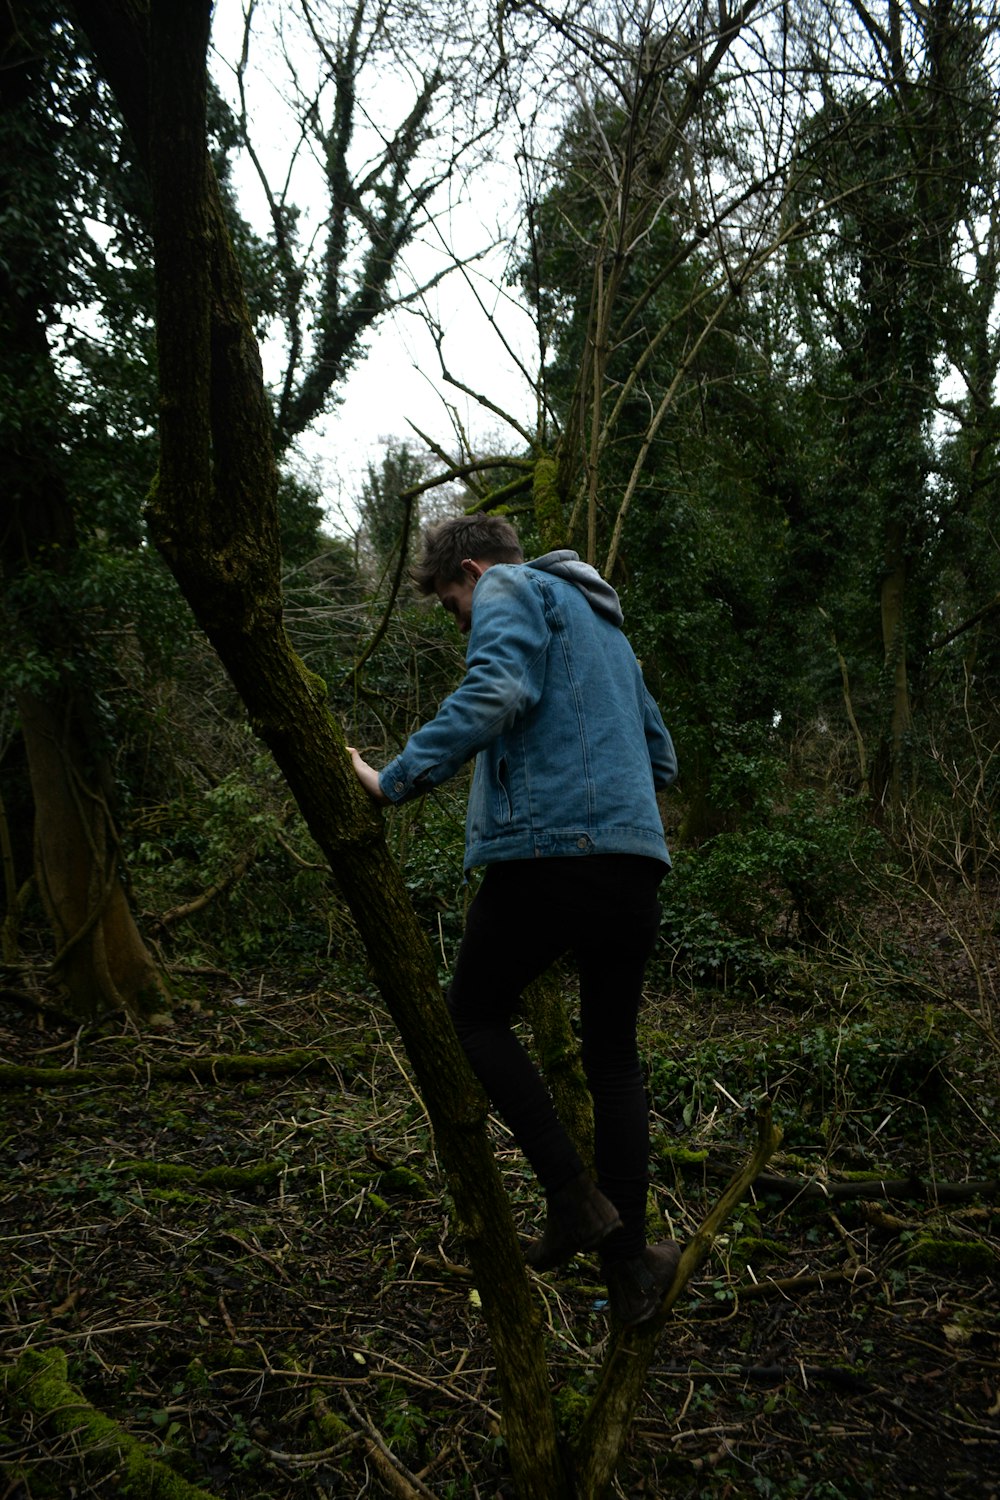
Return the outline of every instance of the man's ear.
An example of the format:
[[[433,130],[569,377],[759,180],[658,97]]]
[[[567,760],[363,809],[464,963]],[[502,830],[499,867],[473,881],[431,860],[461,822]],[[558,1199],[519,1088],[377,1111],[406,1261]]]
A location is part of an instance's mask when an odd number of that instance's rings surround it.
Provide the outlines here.
[[[485,570],[484,565],[470,558],[462,559],[461,566],[463,572],[474,585],[482,576]]]

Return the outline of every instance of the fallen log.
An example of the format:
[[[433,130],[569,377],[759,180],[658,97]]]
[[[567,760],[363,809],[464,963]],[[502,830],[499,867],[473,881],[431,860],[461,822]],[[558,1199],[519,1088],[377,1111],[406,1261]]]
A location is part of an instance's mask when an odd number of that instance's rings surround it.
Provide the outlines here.
[[[14,1365],[0,1372],[0,1387],[9,1399],[12,1410],[26,1412],[45,1420],[60,1434],[72,1433],[79,1453],[86,1462],[88,1478],[113,1481],[116,1493],[130,1500],[217,1500],[211,1493],[186,1481],[165,1463],[148,1452],[141,1442],[96,1408],[68,1380],[66,1354],[60,1349],[43,1351],[27,1349]]]
[[[355,1063],[358,1054],[351,1048],[339,1053],[328,1051],[302,1050],[265,1054],[215,1054],[184,1059],[60,1068],[0,1064],[0,1086],[7,1088],[60,1088],[161,1082],[192,1079],[207,1082],[226,1082],[258,1077],[272,1077],[327,1070],[336,1073],[338,1068]]]

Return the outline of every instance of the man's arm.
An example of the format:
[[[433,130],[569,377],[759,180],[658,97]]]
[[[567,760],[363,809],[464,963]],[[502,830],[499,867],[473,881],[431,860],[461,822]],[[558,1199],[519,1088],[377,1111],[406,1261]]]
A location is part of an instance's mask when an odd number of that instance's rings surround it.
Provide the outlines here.
[[[543,687],[550,630],[536,588],[520,567],[496,565],[485,572],[476,586],[465,676],[458,688],[442,703],[435,717],[413,734],[402,751],[380,774],[379,785],[387,800],[399,804],[442,783],[539,701]]]

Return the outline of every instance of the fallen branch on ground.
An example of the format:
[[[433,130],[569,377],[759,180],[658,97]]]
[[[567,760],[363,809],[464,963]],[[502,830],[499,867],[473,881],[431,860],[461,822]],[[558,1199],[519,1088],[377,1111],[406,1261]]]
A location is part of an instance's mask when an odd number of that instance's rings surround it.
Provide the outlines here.
[[[337,1067],[356,1061],[356,1054],[351,1048],[341,1052],[304,1050],[265,1054],[217,1054],[181,1060],[99,1065],[76,1068],[53,1068],[6,1064],[0,1065],[0,1086],[11,1088],[99,1086],[193,1079],[208,1082],[225,1082],[263,1076],[278,1077],[328,1069],[336,1073]]]
[[[964,1202],[976,1197],[993,1198],[1000,1196],[1000,1178],[953,1183],[912,1175],[902,1178],[889,1178],[876,1175],[836,1180],[820,1176],[800,1177],[762,1171],[753,1184],[757,1194],[772,1194],[787,1199],[831,1202],[854,1199],[896,1199],[904,1201],[924,1201],[932,1205],[950,1202]],[[666,1150],[661,1153],[662,1160],[676,1168],[685,1169],[711,1176],[728,1176],[733,1169],[730,1163],[709,1160],[707,1153],[676,1153]]]

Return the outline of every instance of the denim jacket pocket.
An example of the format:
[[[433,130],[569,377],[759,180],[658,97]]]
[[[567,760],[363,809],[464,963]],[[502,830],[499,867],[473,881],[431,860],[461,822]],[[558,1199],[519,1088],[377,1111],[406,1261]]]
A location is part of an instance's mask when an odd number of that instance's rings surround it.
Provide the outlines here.
[[[499,824],[507,824],[511,822],[513,815],[513,804],[511,792],[509,769],[507,760],[505,756],[498,761],[496,776],[496,813]]]

